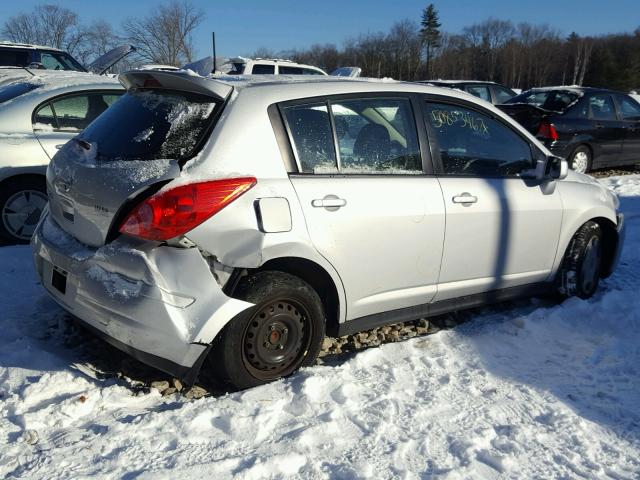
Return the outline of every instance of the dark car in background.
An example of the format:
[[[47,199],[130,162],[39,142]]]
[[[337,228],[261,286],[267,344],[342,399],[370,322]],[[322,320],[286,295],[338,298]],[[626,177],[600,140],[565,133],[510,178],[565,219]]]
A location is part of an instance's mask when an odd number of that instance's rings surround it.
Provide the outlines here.
[[[78,71],[85,72],[86,70],[80,63],[67,53],[58,49],[42,46],[9,42],[0,42],[0,66],[9,67],[21,67],[42,68],[50,70],[55,70]]]
[[[517,95],[514,91],[504,86],[494,82],[466,80],[429,80],[418,82],[444,87],[458,89],[464,91],[495,105],[503,103]]]
[[[605,89],[572,86],[568,87],[561,86],[530,89],[514,97],[499,107],[515,119],[542,141],[556,155],[567,159],[571,168],[582,173],[598,168],[631,165],[640,163],[640,103],[626,93]]]

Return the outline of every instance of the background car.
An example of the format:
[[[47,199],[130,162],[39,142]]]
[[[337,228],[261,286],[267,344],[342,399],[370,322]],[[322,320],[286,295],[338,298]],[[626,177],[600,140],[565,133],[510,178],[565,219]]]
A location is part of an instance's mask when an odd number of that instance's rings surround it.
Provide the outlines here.
[[[69,54],[59,49],[38,45],[18,43],[2,41],[0,44],[0,66],[11,66],[20,67],[41,68],[51,70],[57,70],[87,72],[86,68]]]
[[[264,74],[287,75],[328,75],[322,69],[309,65],[300,64],[290,60],[280,59],[266,59],[260,58],[252,59],[241,57],[235,57],[229,59],[226,63],[222,65],[220,70],[224,73],[230,75],[249,75]]]
[[[550,87],[530,89],[515,97],[499,107],[513,117],[538,138],[555,154],[567,159],[571,168],[579,172],[584,173],[596,168],[640,164],[640,103],[627,94],[611,90],[572,86],[570,87]]]
[[[18,243],[28,242],[47,200],[45,180],[46,168],[50,160],[63,145],[88,125],[113,103],[124,92],[120,83],[114,78],[79,72],[67,72],[63,74],[50,74],[39,70],[39,75],[19,80],[0,87],[0,239],[5,242]]]
[[[431,85],[457,89],[462,90],[484,100],[494,104],[498,104],[503,103],[516,95],[514,91],[504,86],[494,82],[477,81],[467,80],[427,80],[419,83],[426,83]]]
[[[2,41],[0,45],[0,85],[13,82],[20,78],[25,78],[34,75],[34,71],[39,72],[45,69],[49,74],[56,73],[65,74],[71,72],[91,72],[102,76],[112,67],[121,60],[136,50],[132,45],[123,45],[115,48],[98,57],[86,67],[82,65],[66,52],[50,47]]]
[[[149,70],[128,72],[119,76],[128,93],[57,153],[46,171],[50,205],[32,240],[35,264],[42,284],[56,301],[115,346],[189,383],[203,370],[237,388],[246,388],[279,378],[314,362],[326,331],[337,336],[504,299],[552,291],[589,298],[615,267],[622,237],[623,217],[617,214],[618,199],[603,185],[569,169],[521,126],[490,104],[459,91],[403,82],[344,79],[205,78],[192,74]]]

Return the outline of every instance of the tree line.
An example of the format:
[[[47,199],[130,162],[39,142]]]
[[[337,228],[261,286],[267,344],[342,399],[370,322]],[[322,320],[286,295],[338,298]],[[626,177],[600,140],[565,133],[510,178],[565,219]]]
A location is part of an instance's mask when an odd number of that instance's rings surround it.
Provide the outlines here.
[[[340,47],[334,43],[316,44],[308,48],[277,51],[262,47],[249,56],[288,58],[300,62],[314,65],[330,71],[340,66],[360,66],[364,76],[394,78],[399,80],[466,79],[497,81],[515,89],[556,84],[576,84],[627,90],[640,88],[640,27],[634,32],[582,37],[577,31],[567,36],[547,24],[518,23],[492,18],[467,26],[458,33],[450,33],[442,29],[435,6],[431,3],[422,11],[418,21],[409,19],[396,22],[388,31],[362,34],[345,40]],[[205,21],[204,13],[188,0],[166,0],[146,17],[126,19],[117,29],[104,20],[83,25],[77,14],[68,9],[53,5],[39,5],[31,12],[20,14],[5,20],[1,30],[2,36],[13,41],[43,44],[66,50],[85,63],[119,44],[130,43],[138,49],[136,57],[120,67],[127,68],[134,62],[158,63],[178,66],[197,58],[192,35]]]
[[[368,33],[346,40],[340,49],[334,44],[317,44],[305,49],[292,50],[278,53],[299,62],[308,63],[329,70],[341,65],[352,65],[362,67],[364,76],[387,77],[408,81],[434,79],[468,79],[493,81],[521,89],[544,85],[572,84],[610,88],[626,91],[640,88],[640,27],[632,33],[622,33],[597,36],[580,36],[576,31],[565,37],[557,30],[545,24],[538,25],[525,22],[516,24],[510,21],[491,18],[464,28],[461,33],[434,32],[432,28],[425,27],[425,22],[406,20],[395,23],[388,32]],[[258,53],[269,53],[261,48]]]
[[[92,60],[121,44],[126,43],[133,44],[137,48],[135,58],[128,58],[119,68],[128,68],[137,63],[152,63],[179,66],[195,60],[195,48],[192,38],[194,32],[205,19],[204,12],[196,8],[187,0],[169,0],[157,6],[148,16],[140,18],[126,18],[118,30],[105,20],[98,20],[88,24],[82,23],[76,13],[66,8],[50,4],[38,5],[30,12],[21,13],[6,20],[0,30],[2,38],[14,42],[38,44],[65,50],[86,65]]]

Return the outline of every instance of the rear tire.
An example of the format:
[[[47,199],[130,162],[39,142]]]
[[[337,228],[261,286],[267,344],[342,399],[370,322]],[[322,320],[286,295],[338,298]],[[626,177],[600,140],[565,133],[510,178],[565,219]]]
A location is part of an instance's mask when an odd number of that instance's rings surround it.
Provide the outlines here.
[[[27,176],[6,180],[0,189],[0,240],[7,243],[16,244],[25,244],[29,242],[45,206],[47,202],[46,185],[44,177],[32,176]]]
[[[569,165],[571,169],[579,173],[588,173],[592,168],[592,155],[591,151],[589,147],[585,145],[581,145],[572,152],[569,158]]]
[[[589,221],[580,227],[572,239],[566,252],[559,276],[559,292],[566,296],[577,296],[584,299],[590,298],[596,292],[601,274],[602,256],[602,231],[600,225],[593,221]]]
[[[297,277],[283,272],[273,271],[263,271],[242,278],[233,296],[256,305],[241,313],[228,323],[216,338],[204,366],[203,377],[211,376],[214,381],[221,382],[239,390],[261,385],[291,374],[301,367],[313,365],[319,353],[325,331],[324,313],[321,300],[313,288]]]

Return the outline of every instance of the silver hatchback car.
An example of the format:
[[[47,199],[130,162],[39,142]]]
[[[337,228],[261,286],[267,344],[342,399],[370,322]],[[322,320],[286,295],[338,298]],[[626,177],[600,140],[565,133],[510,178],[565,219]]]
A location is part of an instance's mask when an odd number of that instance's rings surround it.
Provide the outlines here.
[[[307,78],[250,80],[205,78],[178,72],[147,71],[120,75],[128,93],[55,155],[47,171],[49,205],[32,240],[36,269],[46,290],[62,306],[105,339],[144,362],[192,383],[203,370],[239,389],[278,379],[314,362],[326,333],[334,336],[521,296],[553,291],[588,298],[596,291],[599,280],[614,270],[623,240],[623,220],[616,197],[590,177],[568,171],[566,162],[552,156],[532,135],[491,105],[460,91],[391,81]]]

